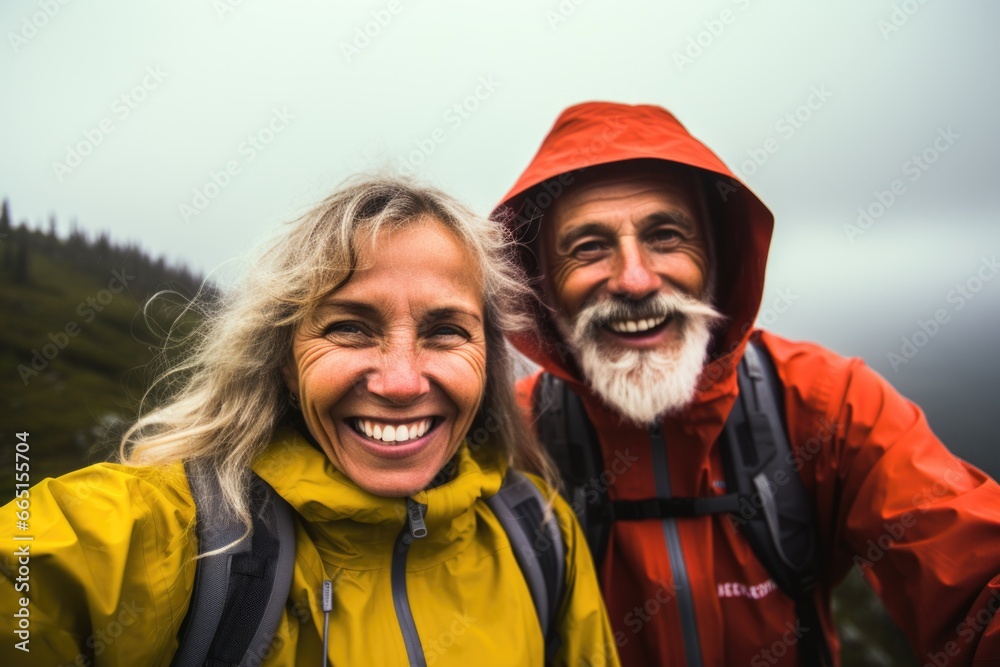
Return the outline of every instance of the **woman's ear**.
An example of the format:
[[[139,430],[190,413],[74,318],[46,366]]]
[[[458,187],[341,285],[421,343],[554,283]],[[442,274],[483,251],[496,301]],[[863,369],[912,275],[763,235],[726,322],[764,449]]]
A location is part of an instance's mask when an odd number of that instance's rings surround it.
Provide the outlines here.
[[[289,358],[283,366],[282,369],[282,374],[289,391],[294,394],[298,394],[299,392],[298,372],[293,359]]]

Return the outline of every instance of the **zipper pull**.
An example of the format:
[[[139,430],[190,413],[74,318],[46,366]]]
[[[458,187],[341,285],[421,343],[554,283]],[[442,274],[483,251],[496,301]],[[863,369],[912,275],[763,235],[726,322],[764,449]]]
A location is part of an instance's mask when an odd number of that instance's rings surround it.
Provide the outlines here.
[[[407,498],[406,502],[410,535],[415,539],[424,538],[427,534],[427,529],[424,520],[424,513],[426,509],[426,505],[417,502],[411,498]]]

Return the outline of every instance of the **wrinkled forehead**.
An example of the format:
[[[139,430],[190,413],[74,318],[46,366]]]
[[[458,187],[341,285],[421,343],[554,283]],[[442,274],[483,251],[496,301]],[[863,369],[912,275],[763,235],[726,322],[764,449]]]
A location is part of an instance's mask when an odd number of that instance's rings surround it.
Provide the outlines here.
[[[439,302],[459,302],[468,310],[483,311],[484,293],[481,259],[472,245],[451,227],[434,216],[417,216],[412,218],[389,221],[379,225],[363,225],[356,229],[342,258],[346,265],[331,267],[328,278],[317,273],[317,281],[327,283],[304,313],[307,317],[330,301],[347,300],[358,303],[367,302],[374,309],[393,303],[418,301],[430,308]]]
[[[698,173],[687,167],[659,160],[636,160],[592,167],[563,177],[564,186],[545,213],[545,235],[554,238],[566,224],[581,221],[581,217],[592,215],[627,215],[631,212],[624,207],[656,207],[672,209],[691,218],[702,234],[708,236],[707,211],[701,179]]]
[[[693,192],[700,188],[693,169],[688,166],[662,160],[648,159],[644,160],[633,160],[597,165],[571,173],[573,178],[565,187],[567,193],[573,193],[585,189],[625,183],[655,183],[667,188]]]

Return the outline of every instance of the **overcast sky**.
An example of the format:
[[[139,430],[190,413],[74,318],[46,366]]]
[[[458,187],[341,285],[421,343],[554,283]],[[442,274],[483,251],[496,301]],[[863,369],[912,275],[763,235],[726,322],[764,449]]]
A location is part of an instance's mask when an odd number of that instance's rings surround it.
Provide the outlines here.
[[[487,212],[514,181],[563,107],[591,99],[662,104],[740,173],[777,216],[763,317],[770,328],[791,337],[817,340],[847,354],[859,354],[927,408],[933,424],[973,449],[992,450],[999,367],[1000,280],[984,279],[960,307],[957,286],[976,287],[991,270],[985,260],[1000,252],[998,173],[1000,86],[1000,5],[993,0],[852,0],[836,3],[748,0],[704,2],[516,1],[499,4],[402,0],[342,3],[203,0],[187,3],[7,1],[1,7],[0,195],[9,197],[14,218],[37,224],[55,213],[64,234],[72,216],[87,230],[103,229],[204,272],[214,271],[357,170],[408,169]],[[949,317],[911,360],[894,364],[892,357],[940,309]],[[859,206],[873,215],[858,226]]]

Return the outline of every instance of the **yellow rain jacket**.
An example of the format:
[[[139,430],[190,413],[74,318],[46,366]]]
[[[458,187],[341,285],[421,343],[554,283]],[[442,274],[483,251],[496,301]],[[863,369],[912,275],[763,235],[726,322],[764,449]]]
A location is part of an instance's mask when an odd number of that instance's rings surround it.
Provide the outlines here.
[[[195,506],[181,465],[153,469],[102,463],[41,483],[30,490],[29,530],[16,530],[13,503],[0,514],[0,612],[5,630],[0,651],[3,665],[131,667],[170,664],[193,587],[197,549],[194,530]],[[322,580],[333,580],[334,602],[329,628],[329,658],[334,665],[407,665],[408,659],[391,591],[390,566],[395,540],[404,526],[406,500],[371,496],[333,468],[326,456],[297,435],[286,435],[274,442],[252,467],[296,510],[296,558],[290,595],[271,648],[262,666],[322,665]],[[406,558],[406,590],[427,665],[543,665],[544,643],[533,602],[505,532],[484,501],[499,489],[506,466],[484,447],[474,453],[463,443],[454,480],[412,496],[426,507],[427,537],[413,542]],[[570,508],[558,497],[553,507],[566,541],[566,591],[558,622],[562,641],[556,664],[618,665],[617,653],[585,540]],[[17,648],[21,598],[28,598],[28,653]]]

